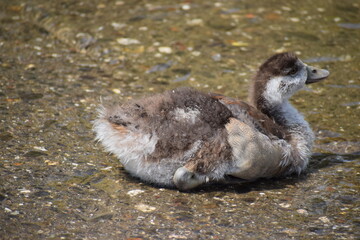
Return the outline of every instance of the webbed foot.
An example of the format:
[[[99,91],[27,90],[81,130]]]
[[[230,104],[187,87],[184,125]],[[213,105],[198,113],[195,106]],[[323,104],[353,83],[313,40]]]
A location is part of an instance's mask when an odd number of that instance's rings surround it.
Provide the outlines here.
[[[176,171],[174,175],[173,180],[177,188],[184,191],[192,189],[206,182],[208,179],[204,176],[200,176],[197,174],[188,170],[186,167],[181,167],[176,170]]]

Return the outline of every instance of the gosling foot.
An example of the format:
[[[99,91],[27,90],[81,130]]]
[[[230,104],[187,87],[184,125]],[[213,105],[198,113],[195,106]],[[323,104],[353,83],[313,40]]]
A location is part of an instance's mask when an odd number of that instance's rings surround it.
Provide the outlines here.
[[[174,175],[173,180],[177,188],[184,191],[192,189],[210,180],[206,176],[201,176],[195,173],[190,171],[185,167],[181,167],[176,170],[176,171]]]

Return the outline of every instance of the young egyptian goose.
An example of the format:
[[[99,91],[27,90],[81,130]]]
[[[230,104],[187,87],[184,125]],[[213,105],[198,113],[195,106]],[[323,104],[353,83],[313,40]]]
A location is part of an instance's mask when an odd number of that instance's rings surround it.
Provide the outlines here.
[[[252,180],[302,172],[307,166],[314,138],[313,132],[303,117],[288,101],[291,96],[306,85],[328,77],[329,72],[306,65],[292,53],[281,53],[271,57],[261,65],[252,83],[250,93],[251,105],[241,101],[212,93],[205,93],[189,88],[179,88],[144,98],[130,101],[121,105],[100,108],[98,119],[93,123],[97,138],[107,150],[117,156],[128,172],[146,182],[161,186],[176,187],[181,190],[188,190],[210,181],[218,181],[229,175],[247,180]]]

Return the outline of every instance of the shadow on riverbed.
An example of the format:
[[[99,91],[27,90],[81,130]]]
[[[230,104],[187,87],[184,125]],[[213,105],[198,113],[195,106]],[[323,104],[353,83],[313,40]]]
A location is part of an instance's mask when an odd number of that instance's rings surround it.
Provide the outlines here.
[[[228,175],[223,181],[209,183],[195,189],[188,191],[183,192],[195,194],[207,192],[207,193],[214,192],[229,192],[243,194],[248,193],[253,191],[258,192],[288,188],[289,186],[293,186],[304,181],[306,181],[309,174],[316,173],[321,169],[354,161],[360,158],[360,152],[355,152],[348,154],[332,154],[314,153],[310,161],[308,169],[303,173],[299,175],[294,174],[286,177],[273,178],[269,179],[260,179],[253,181],[248,181],[237,178]],[[128,181],[134,183],[144,183],[139,179],[126,173],[122,167],[119,171],[123,172],[126,177],[125,177],[124,181]],[[156,188],[161,188],[163,187],[145,183],[148,186]],[[168,189],[178,191],[178,189],[170,188]]]

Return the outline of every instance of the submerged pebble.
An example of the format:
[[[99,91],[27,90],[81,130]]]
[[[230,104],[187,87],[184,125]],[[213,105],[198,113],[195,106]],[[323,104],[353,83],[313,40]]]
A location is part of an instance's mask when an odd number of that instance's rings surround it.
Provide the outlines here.
[[[165,63],[161,63],[156,65],[152,67],[148,70],[147,69],[146,73],[151,73],[161,71],[163,71],[171,67],[174,63],[175,62],[171,60]]]
[[[171,54],[172,53],[172,49],[170,47],[162,46],[164,47],[159,47],[158,50],[161,54],[162,53]]]
[[[140,41],[136,39],[126,38],[118,38],[117,41],[120,45],[131,45],[140,44]]]
[[[131,190],[127,192],[128,195],[132,197],[140,194],[146,191],[139,189],[133,189],[135,190]]]
[[[352,29],[360,29],[360,23],[340,23],[337,25],[343,28]]]
[[[145,212],[152,212],[156,210],[156,208],[152,206],[145,204],[142,203],[135,205],[135,208],[140,211]]]

